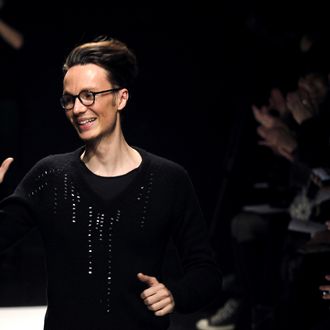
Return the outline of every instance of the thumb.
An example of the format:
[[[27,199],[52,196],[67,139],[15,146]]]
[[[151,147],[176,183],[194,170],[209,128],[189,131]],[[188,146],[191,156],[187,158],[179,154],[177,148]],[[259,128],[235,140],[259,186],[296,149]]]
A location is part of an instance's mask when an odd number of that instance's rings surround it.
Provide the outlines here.
[[[14,160],[12,157],[9,157],[4,160],[0,166],[0,182],[1,184],[7,171],[9,167]]]
[[[140,281],[148,285],[149,287],[157,285],[159,283],[157,279],[156,278],[156,277],[151,276],[143,274],[144,273],[138,273],[137,276]]]

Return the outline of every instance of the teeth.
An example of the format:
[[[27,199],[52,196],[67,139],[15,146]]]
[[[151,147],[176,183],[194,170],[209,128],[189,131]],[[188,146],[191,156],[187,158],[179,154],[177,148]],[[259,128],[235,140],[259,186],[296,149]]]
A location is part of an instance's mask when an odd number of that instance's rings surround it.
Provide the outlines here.
[[[83,125],[88,123],[91,122],[92,122],[96,119],[85,119],[87,120],[79,121],[78,123],[79,125]]]

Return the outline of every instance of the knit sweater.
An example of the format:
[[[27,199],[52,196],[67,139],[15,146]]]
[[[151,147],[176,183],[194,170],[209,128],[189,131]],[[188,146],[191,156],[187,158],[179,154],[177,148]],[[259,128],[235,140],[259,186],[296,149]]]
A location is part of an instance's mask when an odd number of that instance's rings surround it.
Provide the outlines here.
[[[139,169],[125,189],[108,198],[91,188],[81,170],[82,163],[80,159],[83,147],[70,153],[51,155],[41,160],[28,172],[12,194],[0,203],[0,249],[6,249],[32,229],[38,227],[43,239],[45,250],[48,282],[47,289],[48,303],[44,330],[142,330],[165,329],[169,328],[169,315],[159,317],[147,308],[140,296],[146,286],[136,278],[139,272],[155,277],[166,285],[174,297],[176,311],[184,313],[197,311],[218,295],[221,287],[221,276],[208,242],[206,226],[196,194],[187,172],[181,165],[138,148],[142,161]],[[169,241],[175,243],[182,266],[182,276],[168,279],[162,277],[162,269]]]

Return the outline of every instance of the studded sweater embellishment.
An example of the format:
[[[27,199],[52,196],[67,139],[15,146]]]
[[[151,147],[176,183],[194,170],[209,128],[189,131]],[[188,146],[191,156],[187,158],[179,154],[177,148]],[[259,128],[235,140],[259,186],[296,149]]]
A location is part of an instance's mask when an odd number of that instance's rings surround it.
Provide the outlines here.
[[[98,258],[98,249],[105,249],[106,252],[104,260],[105,264],[105,271],[104,278],[105,284],[104,301],[105,303],[104,308],[108,314],[111,310],[112,277],[113,240],[113,235],[116,224],[120,222],[122,211],[118,208],[113,210],[111,214],[95,208],[95,205],[89,204],[85,210],[87,211],[87,276],[92,278],[98,267],[97,263],[101,262]],[[73,226],[82,225],[78,217],[84,207],[81,196],[75,185],[70,178],[69,174],[60,169],[46,170],[36,177],[32,190],[28,196],[35,197],[47,187],[51,188],[49,192],[52,199],[52,208],[53,214],[59,216],[61,204],[66,203],[70,204],[71,214],[71,222]],[[140,229],[143,229],[146,223],[149,209],[149,205],[153,184],[154,176],[154,172],[149,172],[144,183],[137,187],[138,190],[136,200],[139,206],[138,222]],[[59,175],[59,185],[53,185],[49,184],[51,179],[50,175]]]
[[[154,173],[150,172],[148,175],[147,183],[146,186],[142,185],[139,187],[139,191],[137,199],[137,201],[141,203],[142,205],[142,212],[139,219],[139,224],[141,229],[143,229],[144,228],[147,217],[148,209],[149,208],[150,196],[152,188],[153,183]]]

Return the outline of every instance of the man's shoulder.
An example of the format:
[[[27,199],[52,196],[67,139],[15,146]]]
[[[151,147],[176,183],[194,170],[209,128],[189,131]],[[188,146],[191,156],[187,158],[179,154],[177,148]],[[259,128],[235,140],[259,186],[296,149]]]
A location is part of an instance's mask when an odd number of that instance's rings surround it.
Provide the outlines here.
[[[70,163],[78,157],[79,152],[81,148],[76,149],[76,150],[68,152],[54,154],[50,154],[42,158],[36,163],[34,167],[50,167],[59,169],[63,168],[66,164]]]
[[[185,168],[182,165],[175,161],[167,157],[154,152],[148,151],[144,149],[140,148],[136,148],[140,153],[144,161],[150,162],[151,166],[155,166],[161,170],[164,170],[176,172],[186,172]]]

